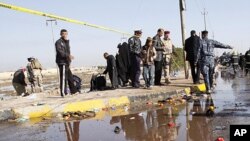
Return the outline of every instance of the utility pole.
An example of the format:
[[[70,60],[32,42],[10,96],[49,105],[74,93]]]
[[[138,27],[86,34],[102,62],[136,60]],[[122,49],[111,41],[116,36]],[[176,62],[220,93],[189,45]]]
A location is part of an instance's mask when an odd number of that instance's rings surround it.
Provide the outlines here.
[[[54,47],[55,41],[54,34],[54,30],[53,25],[57,25],[57,20],[55,19],[50,19],[46,20],[46,26],[49,26],[49,22],[50,24],[52,36],[53,45]],[[57,66],[56,67],[57,71],[57,75],[58,79],[57,79],[59,83],[60,81],[59,72]],[[56,55],[56,51],[55,49],[55,53]]]
[[[204,8],[204,12],[200,13],[204,16],[204,22],[205,30],[207,30],[206,23],[206,15],[209,13],[205,11],[207,10]]]
[[[189,73],[188,64],[186,60],[185,45],[185,25],[184,20],[185,22],[184,16],[184,12],[186,9],[186,5],[185,0],[179,0],[180,13],[181,25],[182,37],[183,53],[184,67],[185,75],[185,79],[188,79],[189,77]]]

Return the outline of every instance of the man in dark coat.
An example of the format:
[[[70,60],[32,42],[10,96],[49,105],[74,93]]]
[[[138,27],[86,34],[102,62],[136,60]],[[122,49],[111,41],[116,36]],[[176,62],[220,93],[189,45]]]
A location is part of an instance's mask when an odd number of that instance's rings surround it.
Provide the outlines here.
[[[116,56],[116,63],[117,67],[118,77],[120,80],[119,79],[119,84],[121,84],[120,81],[121,80],[124,87],[128,82],[129,77],[130,61],[130,57],[129,53],[130,53],[128,45],[125,41],[123,44],[119,44],[118,47],[119,51],[118,49],[118,54]]]
[[[190,63],[191,71],[193,82],[195,84],[199,84],[200,78],[200,63],[198,60],[197,65],[198,66],[195,66],[195,62],[197,55],[198,49],[200,46],[200,37],[196,35],[196,31],[192,30],[191,32],[191,36],[187,39],[186,39],[185,43],[186,59]]]
[[[71,55],[70,51],[70,47],[68,37],[67,39],[68,34],[67,30],[63,29],[62,29],[60,34],[61,36],[61,38],[57,40],[55,44],[56,52],[56,62],[59,68],[60,76],[60,92],[62,97],[63,97],[68,94],[67,89],[67,84],[69,85],[70,93],[72,94],[76,94],[77,92],[77,90],[74,84],[74,82],[71,70],[70,69],[70,65],[71,61],[75,58]]]
[[[129,37],[128,43],[130,51],[131,66],[130,71],[130,76],[132,83],[132,87],[137,88],[141,87],[140,86],[140,80],[139,80],[141,73],[140,65],[141,61],[141,55],[140,57],[141,52],[142,44],[141,46],[141,41],[140,39],[142,35],[142,31],[140,30],[135,30],[134,33],[134,37],[133,35],[130,39]]]
[[[104,57],[107,61],[107,65],[106,69],[103,73],[103,74],[107,74],[108,72],[110,80],[112,85],[113,90],[114,89],[118,88],[118,77],[116,63],[115,57],[112,55],[107,54],[109,53],[104,53]]]

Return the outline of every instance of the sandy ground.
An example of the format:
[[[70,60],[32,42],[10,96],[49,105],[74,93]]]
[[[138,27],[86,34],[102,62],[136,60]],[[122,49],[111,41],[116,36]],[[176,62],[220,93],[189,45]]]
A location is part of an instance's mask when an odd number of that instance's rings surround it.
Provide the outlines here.
[[[82,79],[83,85],[83,86],[88,87],[92,74],[96,74],[102,72],[103,70],[96,67],[79,67],[77,68],[71,68],[72,73],[78,76]],[[43,77],[43,82],[45,91],[46,90],[52,90],[58,88],[58,81],[59,81],[57,69],[47,69],[42,71]],[[12,85],[12,80],[14,72],[2,72],[4,73],[0,73],[0,95],[15,95],[15,92]]]

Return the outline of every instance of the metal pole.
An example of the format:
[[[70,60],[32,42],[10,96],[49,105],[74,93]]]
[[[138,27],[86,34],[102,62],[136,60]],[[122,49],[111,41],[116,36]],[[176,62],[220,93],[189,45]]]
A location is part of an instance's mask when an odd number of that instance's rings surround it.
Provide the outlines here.
[[[189,77],[188,64],[186,60],[185,45],[185,27],[184,20],[185,22],[184,17],[184,12],[186,8],[185,5],[185,0],[179,0],[180,12],[181,25],[182,37],[183,53],[184,64],[185,78],[186,79],[190,78]]]
[[[57,24],[57,20],[55,19],[48,19],[50,20],[46,20],[46,24],[48,27],[48,22],[50,22],[52,36],[53,46],[55,44],[54,31],[53,26],[53,22],[56,26]],[[57,81],[60,82],[59,71],[57,66],[56,64],[57,76],[58,77]],[[56,48],[55,50],[55,55],[56,53]]]
[[[204,12],[202,12],[202,14],[204,17],[204,22],[205,30],[207,30],[206,23],[206,15],[209,13],[205,11],[207,10],[204,8]]]

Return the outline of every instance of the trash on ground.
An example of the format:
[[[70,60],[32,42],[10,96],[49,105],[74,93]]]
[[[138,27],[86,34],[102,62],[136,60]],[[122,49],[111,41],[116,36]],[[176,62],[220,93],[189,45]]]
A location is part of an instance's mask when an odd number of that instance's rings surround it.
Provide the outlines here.
[[[32,106],[41,106],[47,104],[44,102],[40,102],[32,104]]]
[[[129,118],[132,120],[133,120],[136,118],[134,117]]]
[[[124,108],[124,111],[128,111],[129,109],[128,105],[127,107],[126,105]]]
[[[14,120],[10,120],[9,122],[16,122],[20,123],[25,122],[29,120],[29,117],[23,116],[25,117],[21,117]]]
[[[142,113],[137,114],[140,116],[141,116],[145,115]]]
[[[190,112],[190,115],[192,115],[196,114],[196,112]]]
[[[116,126],[114,130],[114,133],[119,134],[121,130],[120,127]]]
[[[153,105],[153,102],[151,101],[149,101],[145,104],[149,105]]]
[[[116,108],[113,104],[113,106],[111,106],[111,110],[116,110]]]
[[[92,118],[96,116],[96,113],[92,111],[88,111],[84,112],[79,111],[77,112],[69,112],[63,113],[63,119],[65,120],[69,120],[73,119],[71,120],[75,119],[79,120],[84,119]]]
[[[219,137],[215,140],[218,141],[225,141],[224,138],[220,137]]]
[[[225,130],[226,128],[226,126],[217,126],[216,125],[215,130]]]
[[[170,127],[175,127],[175,123],[173,122],[169,122],[168,125]]]
[[[100,111],[100,109],[98,108],[94,108],[92,111],[96,113]]]

